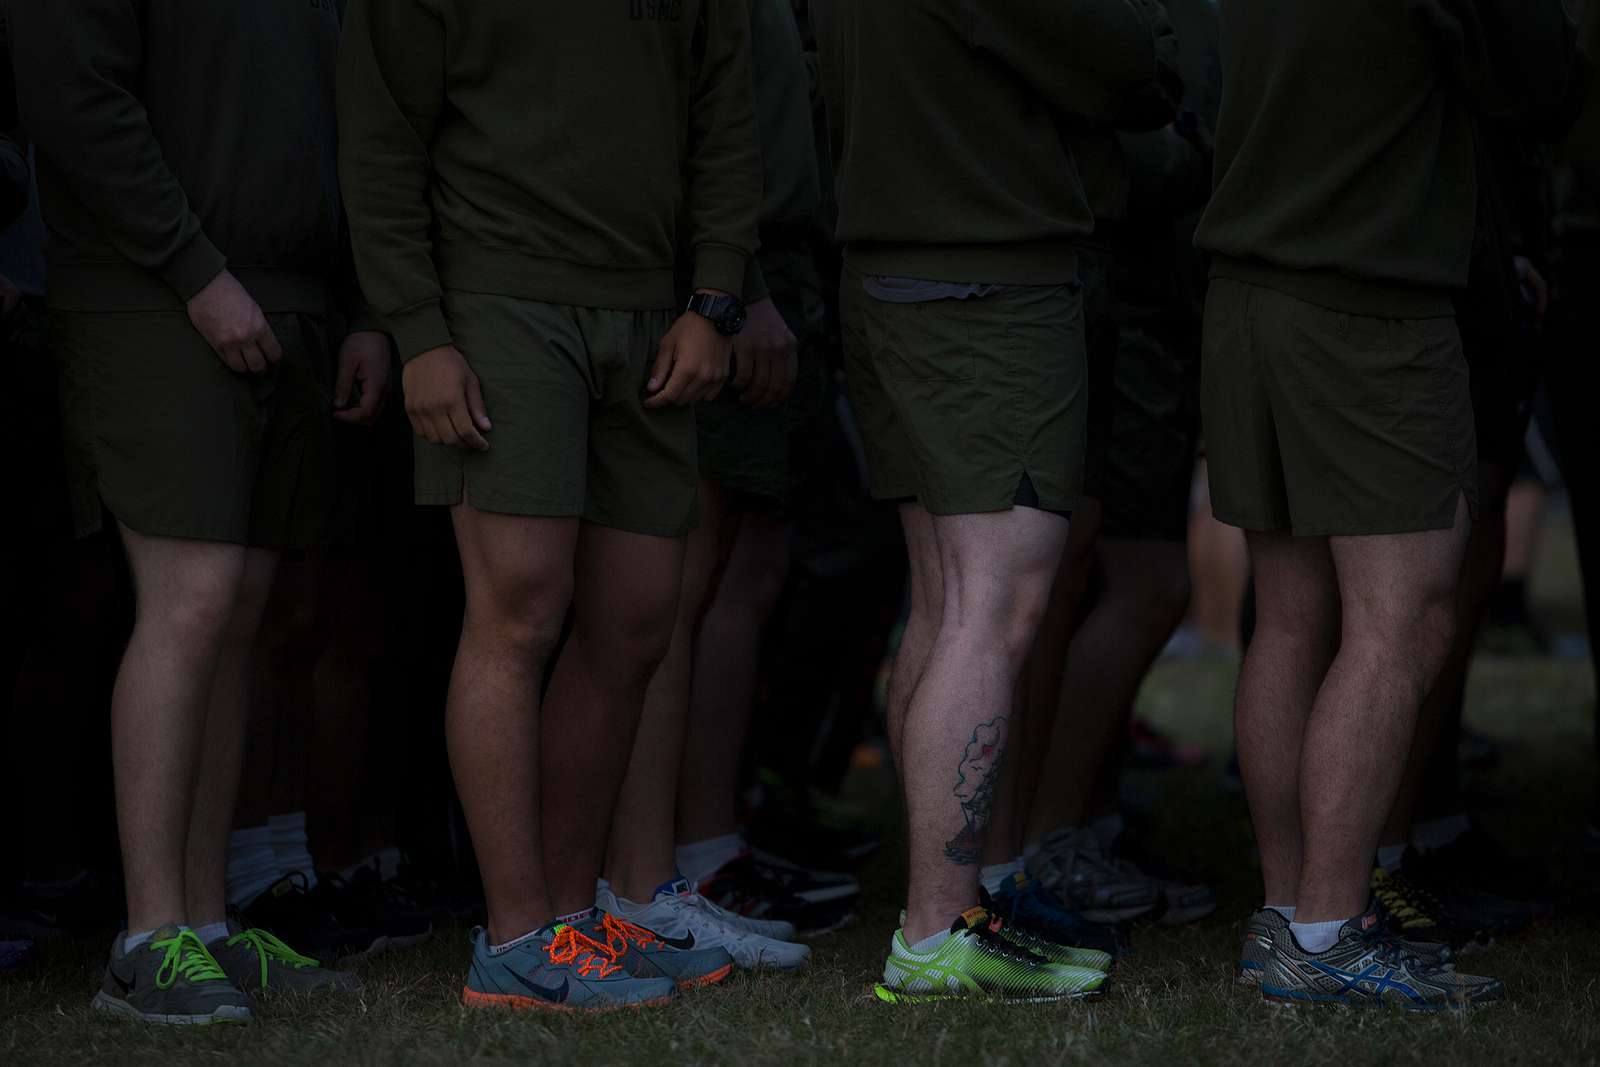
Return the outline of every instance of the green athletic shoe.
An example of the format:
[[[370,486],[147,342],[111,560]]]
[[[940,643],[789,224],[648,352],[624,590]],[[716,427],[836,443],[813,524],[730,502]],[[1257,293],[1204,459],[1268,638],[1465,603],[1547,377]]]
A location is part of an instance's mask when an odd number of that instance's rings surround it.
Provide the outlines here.
[[[1102,996],[1108,976],[1101,970],[1057,964],[1004,938],[1002,921],[981,907],[974,907],[955,920],[949,936],[930,952],[915,953],[905,941],[903,929],[895,932],[882,983],[875,986],[875,994],[883,1002],[901,1004],[976,998],[1038,1003]]]
[[[126,934],[117,936],[105,972],[102,987],[91,1002],[92,1009],[151,1023],[176,1024],[241,1023],[251,1020],[250,999],[236,987],[199,938],[190,930],[168,924],[155,932],[149,941],[126,953],[123,947]]]
[[[236,987],[247,993],[265,996],[277,992],[307,992],[320,991],[353,992],[361,989],[361,980],[353,974],[323,967],[318,960],[298,953],[269,932],[255,928],[245,928],[231,919],[228,924],[230,936],[213,941],[208,948]]]
[[[1109,953],[1062,944],[1052,940],[1038,929],[1014,921],[1002,920],[1000,936],[1010,943],[1042,957],[1052,963],[1095,970],[1109,974],[1115,959]],[[906,914],[903,910],[900,914],[900,926],[904,926]],[[987,898],[988,894],[980,889],[980,896]],[[983,903],[985,908],[992,911],[987,903]]]

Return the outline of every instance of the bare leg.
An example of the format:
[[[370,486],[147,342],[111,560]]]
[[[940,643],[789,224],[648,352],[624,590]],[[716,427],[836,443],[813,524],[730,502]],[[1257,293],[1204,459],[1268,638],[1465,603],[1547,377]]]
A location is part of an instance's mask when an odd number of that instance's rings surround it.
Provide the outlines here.
[[[669,650],[649,684],[626,775],[617,799],[606,860],[606,875],[621,898],[648,902],[657,886],[675,876],[675,808],[680,764],[688,722],[696,637],[716,576],[724,526],[733,521],[717,487],[702,483],[700,494],[700,525],[689,535],[684,555],[682,587]]]
[[[246,550],[240,546],[142,535],[123,526],[121,532],[135,584],[137,603],[135,624],[118,676],[111,707],[113,759],[119,829],[126,882],[129,930],[140,931],[188,921],[185,881],[191,816],[212,686],[246,566]]]
[[[259,549],[247,549],[244,573],[212,683],[187,846],[186,898],[188,919],[194,927],[226,920],[226,854],[242,768],[246,724],[251,700],[253,655],[278,559],[277,553]]]
[[[579,520],[534,518],[486,513],[462,504],[452,511],[465,582],[466,609],[447,702],[446,733],[452,770],[484,882],[491,942],[504,943],[540,927],[557,913],[551,906],[540,842],[539,779],[540,691],[547,662],[559,639],[573,588],[573,557],[578,535]]]
[[[1371,863],[1385,818],[1392,805],[1413,736],[1418,709],[1435,682],[1449,650],[1455,626],[1455,596],[1468,535],[1467,507],[1460,501],[1454,529],[1401,535],[1331,538],[1330,547],[1338,577],[1342,608],[1341,642],[1306,725],[1300,767],[1300,801],[1304,840],[1296,920],[1305,923],[1346,919],[1360,913],[1367,903]]]
[[[592,906],[611,827],[613,810],[624,778],[649,683],[668,652],[679,598],[685,549],[684,539],[646,536],[584,523],[577,544],[573,629],[555,665],[541,725],[540,797],[546,873],[552,905],[560,915]]]
[[[977,864],[983,848],[1008,737],[1015,688],[1027,655],[1032,648],[1067,538],[1068,522],[1059,516],[1026,507],[1000,513],[934,518],[944,584],[943,612],[938,634],[902,726],[900,766],[909,815],[910,877],[905,939],[912,944],[946,927],[953,917],[977,903]]]
[[[1292,537],[1286,533],[1248,533],[1255,576],[1257,627],[1243,662],[1236,695],[1235,728],[1241,769],[1261,859],[1266,904],[1297,906],[1303,854],[1301,799],[1301,751],[1308,716],[1337,649],[1340,613],[1337,583],[1326,539]]]
[[[744,744],[754,702],[761,638],[779,598],[789,569],[789,522],[766,514],[747,514],[740,518],[737,536],[710,607],[703,620],[695,650],[691,710],[678,792],[677,841],[692,842],[727,835],[737,831],[737,801]]]
[[[1062,711],[1058,714],[1047,757],[1053,786],[1034,803],[1027,836],[1032,841],[1059,826],[1079,826],[1091,818],[1091,795],[1116,745],[1117,734],[1151,664],[1184,615],[1188,596],[1187,554],[1182,542],[1104,538],[1099,553],[1106,584],[1070,644],[1060,698]]]
[[[1099,502],[1088,501],[1074,513],[1061,567],[1053,584],[1050,601],[1020,685],[1025,712],[1019,735],[1023,742],[1007,765],[1009,774],[1014,767],[1015,784],[1010,792],[1012,812],[998,812],[992,837],[1005,826],[1007,859],[1018,855],[1026,842],[1035,841],[1055,823],[1040,823],[1037,811],[1041,780],[1047,765],[1053,768],[1052,739],[1074,714],[1066,710],[1063,685],[1066,662],[1081,620],[1095,565],[1095,552],[1103,515]],[[1059,792],[1059,785],[1053,781],[1046,798]]]

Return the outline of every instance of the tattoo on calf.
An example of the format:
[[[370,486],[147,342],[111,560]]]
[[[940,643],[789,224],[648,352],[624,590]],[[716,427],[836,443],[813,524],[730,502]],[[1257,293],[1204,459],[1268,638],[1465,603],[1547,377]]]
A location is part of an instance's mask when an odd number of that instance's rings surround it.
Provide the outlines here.
[[[946,844],[944,852],[946,858],[956,865],[971,866],[979,862],[984,837],[990,821],[994,792],[1001,773],[1008,731],[1008,719],[1002,715],[977,727],[966,747],[959,765],[954,794],[960,804],[965,822],[964,828]]]

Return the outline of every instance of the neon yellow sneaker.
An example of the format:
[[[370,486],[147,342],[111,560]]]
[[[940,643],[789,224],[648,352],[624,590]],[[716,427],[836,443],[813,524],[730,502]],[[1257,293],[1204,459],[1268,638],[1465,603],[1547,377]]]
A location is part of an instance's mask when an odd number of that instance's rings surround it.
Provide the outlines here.
[[[1099,950],[1082,948],[1053,941],[1038,928],[1011,920],[1004,920],[999,934],[1010,943],[1042,957],[1053,963],[1096,970],[1109,974],[1115,962],[1111,954]],[[907,914],[903,910],[900,914],[900,925],[904,926]],[[993,916],[996,912],[985,902],[984,906]],[[980,895],[986,899],[989,895],[980,890]]]
[[[972,998],[1038,1003],[1101,997],[1108,981],[1105,971],[1055,963],[1003,937],[1003,921],[980,906],[963,913],[952,926],[950,934],[929,952],[915,952],[905,941],[903,929],[895,932],[882,983],[874,987],[877,998],[890,1004],[921,1003]]]

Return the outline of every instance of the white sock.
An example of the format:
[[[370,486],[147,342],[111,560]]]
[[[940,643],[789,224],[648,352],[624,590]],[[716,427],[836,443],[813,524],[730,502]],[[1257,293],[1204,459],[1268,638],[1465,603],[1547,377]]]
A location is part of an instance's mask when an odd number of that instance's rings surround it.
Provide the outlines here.
[[[939,947],[950,935],[949,931],[940,931],[908,947],[910,952],[920,955],[930,953]]]
[[[364,868],[376,871],[380,882],[389,882],[397,875],[401,858],[400,850],[396,847],[390,847],[370,854],[359,861],[339,871],[340,876],[347,881],[353,878],[358,871]]]
[[[675,851],[678,870],[691,882],[697,883],[709,877],[727,863],[736,858],[748,848],[741,834],[736,833],[678,846]]]
[[[1378,866],[1391,875],[1400,869],[1408,845],[1403,843],[1396,845],[1385,845],[1380,847],[1377,854]]]
[[[316,881],[314,864],[309,852],[305,811],[270,816],[271,843],[279,867],[283,873],[300,872],[307,878],[307,888],[314,888]]]
[[[1109,815],[1099,817],[1090,822],[1089,827],[1100,844],[1102,849],[1109,852],[1116,840],[1125,828],[1125,821],[1120,813],[1114,813]]]
[[[990,865],[980,868],[980,881],[984,889],[993,896],[999,893],[1003,885],[1012,879],[1014,875],[1025,872],[1024,858],[1020,856],[1006,863]]]
[[[489,955],[499,955],[539,935],[541,930],[534,930],[502,944],[488,946]]]
[[[1472,825],[1469,817],[1463,812],[1443,818],[1417,822],[1413,829],[1412,840],[1419,850],[1424,852],[1431,851],[1450,845],[1470,830]]]
[[[272,831],[268,825],[236,830],[230,834],[226,864],[226,890],[228,902],[235,907],[246,907],[274,884],[287,872],[280,867],[272,842]]]
[[[1327,951],[1338,941],[1340,931],[1348,920],[1332,920],[1321,922],[1307,923],[1291,922],[1291,932],[1301,948],[1310,953],[1319,953]]]
[[[1292,923],[1296,912],[1296,906],[1274,905],[1265,905],[1266,910],[1270,910],[1278,912],[1284,919]]]
[[[230,932],[226,920],[202,925],[193,930],[202,943],[208,945],[228,936]]]
[[[152,929],[138,932],[129,932],[124,935],[122,949],[122,954],[125,955],[149,941],[157,930]]]

